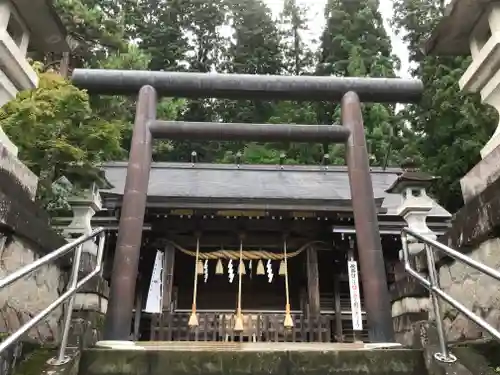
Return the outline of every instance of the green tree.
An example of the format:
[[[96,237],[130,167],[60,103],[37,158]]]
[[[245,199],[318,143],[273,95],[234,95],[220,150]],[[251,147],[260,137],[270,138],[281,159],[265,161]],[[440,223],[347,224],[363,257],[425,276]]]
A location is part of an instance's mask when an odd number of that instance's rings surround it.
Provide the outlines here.
[[[307,34],[310,20],[307,17],[307,8],[298,4],[296,0],[285,0],[280,21],[281,41],[281,48],[284,59],[284,74],[297,76],[311,74],[315,68],[314,59],[315,55],[311,48],[311,41],[304,40],[303,36]],[[281,101],[274,104],[274,115],[270,118],[269,122],[273,123],[296,124],[317,124],[316,112],[314,104],[310,102],[299,102]],[[267,147],[285,152],[287,159],[299,164],[316,164],[321,162],[323,158],[325,150],[323,145],[279,143],[281,144],[269,144]]]
[[[228,60],[227,71],[232,73],[251,74],[281,74],[283,70],[283,57],[280,44],[280,34],[275,21],[269,8],[264,4],[262,0],[229,0],[230,4],[229,10],[231,22],[234,32],[232,42],[228,52]]]
[[[284,66],[280,35],[276,22],[273,18],[270,9],[260,0],[228,0],[229,21],[233,31],[232,39],[225,53],[224,59],[223,70],[230,73],[249,74],[282,74]],[[267,123],[275,113],[275,103],[270,101],[254,100],[219,100],[217,104],[216,112],[219,119],[225,122],[258,123]],[[234,155],[238,152],[242,152],[245,162],[250,162],[245,158],[252,154],[252,161],[260,160],[262,162],[269,160],[268,153],[279,155],[277,151],[273,150],[269,151],[267,145],[238,142],[226,142],[213,148],[218,150],[215,160],[226,162],[232,158],[227,155]],[[261,159],[257,156],[262,152]]]
[[[314,59],[314,54],[310,47],[309,43],[303,39],[303,35],[309,30],[308,25],[309,21],[307,18],[307,8],[298,4],[296,0],[285,0],[283,9],[281,15],[281,46],[284,58],[284,69],[287,74],[300,75],[310,72],[313,67]]]
[[[330,75],[346,77],[395,77],[395,71],[399,66],[399,60],[392,52],[391,44],[379,11],[379,0],[329,0],[325,7],[326,25],[322,35],[317,68],[316,73],[320,75]],[[395,109],[393,105],[372,104],[364,106],[363,114],[368,146],[370,153],[372,165],[397,164],[400,158],[400,151],[408,141],[403,139],[409,135],[395,115]],[[328,124],[339,121],[340,117],[339,105],[328,103],[320,103],[317,107],[318,123]]]
[[[140,48],[151,56],[151,62],[149,68],[153,70],[171,70],[176,71],[183,70],[199,72],[210,72],[218,69],[225,46],[225,40],[218,31],[225,21],[227,12],[225,0],[206,1],[198,0],[159,0],[153,1],[139,0],[138,5],[139,11],[134,13],[137,18],[135,22],[138,36],[141,40],[139,44]],[[191,151],[196,150],[201,160],[213,160],[212,142],[201,142],[177,141],[168,144],[155,154],[156,160],[185,161],[189,160]],[[170,120],[199,121],[210,121],[214,119],[213,101],[205,99],[182,101],[182,105],[176,106],[174,111],[168,110]],[[179,101],[169,101],[175,106]]]
[[[126,50],[128,45],[127,30],[129,26],[130,12],[132,11],[135,0],[55,0],[54,4],[58,14],[74,43],[72,52],[68,59],[68,65],[72,68],[76,67],[87,66],[95,67],[98,61],[106,57],[109,53]]]
[[[130,149],[132,132],[136,109],[136,102],[135,98],[126,96],[99,96],[91,95],[90,99],[92,108],[96,116],[107,122],[120,123],[121,135],[121,146],[127,153]],[[105,59],[98,62],[98,68],[107,69],[142,70],[147,70],[151,62],[151,57],[137,46],[130,44],[126,52],[122,53],[112,53]],[[187,101],[183,99],[169,98],[159,98],[157,109],[157,115],[159,119],[177,120],[186,109]],[[153,152],[153,156],[155,160],[168,160],[168,156],[175,149],[171,141],[155,141]]]
[[[155,70],[177,71],[186,69],[182,63],[185,59],[189,47],[188,42],[188,38],[184,30],[184,28],[189,19],[189,13],[185,10],[186,0],[137,0],[135,7],[129,14],[131,29],[130,38],[139,40],[139,47],[151,57],[148,69]]]
[[[228,13],[227,0],[214,0],[210,1],[200,0],[184,0],[183,10],[188,14],[188,19],[184,26],[184,30],[187,34],[192,36],[189,41],[189,50],[186,56],[189,71],[202,72],[210,72],[220,70],[224,54],[227,47],[227,39],[218,31],[225,23]]]
[[[226,71],[230,73],[251,74],[283,74],[283,55],[281,50],[280,35],[278,28],[269,8],[260,0],[230,0],[230,18],[234,32],[232,41],[227,54]],[[224,109],[221,114],[222,118],[227,122],[266,123],[274,113],[274,102],[254,100],[250,101],[236,101],[226,100],[221,103]]]
[[[479,152],[491,135],[497,123],[497,116],[494,110],[480,104],[479,95],[461,94],[457,83],[471,62],[469,57],[423,56],[420,47],[427,39],[444,13],[443,1],[437,0],[395,0],[393,24],[409,47],[411,61],[416,65],[411,74],[423,81],[425,88],[422,101],[415,105],[408,105],[403,114],[409,127],[419,136],[416,145],[421,157],[424,169],[440,178],[433,191],[439,202],[453,213],[463,205],[459,180],[480,160]]]
[[[92,112],[87,93],[73,86],[59,75],[53,72],[41,72],[41,64],[36,64],[40,79],[39,88],[19,93],[16,99],[3,106],[0,110],[0,124],[10,138],[19,148],[19,157],[31,170],[39,176],[39,197],[47,205],[55,198],[52,189],[52,183],[62,176],[69,176],[76,188],[83,187],[96,177],[97,171],[96,166],[105,160],[120,159],[124,153],[120,146],[121,134],[121,123],[102,120]]]

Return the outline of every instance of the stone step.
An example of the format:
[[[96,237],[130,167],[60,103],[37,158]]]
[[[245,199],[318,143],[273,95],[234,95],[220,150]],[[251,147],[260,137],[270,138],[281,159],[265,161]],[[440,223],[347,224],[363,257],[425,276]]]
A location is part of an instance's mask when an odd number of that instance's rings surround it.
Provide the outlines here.
[[[400,349],[372,349],[361,344],[338,345],[332,344],[308,344],[270,343],[265,346],[246,343],[219,343],[211,346],[204,343],[151,343],[143,345],[141,349],[115,349],[97,348],[84,350],[80,362],[80,375],[247,375],[350,375],[357,374],[390,375],[425,375],[427,372],[422,352],[418,350]]]

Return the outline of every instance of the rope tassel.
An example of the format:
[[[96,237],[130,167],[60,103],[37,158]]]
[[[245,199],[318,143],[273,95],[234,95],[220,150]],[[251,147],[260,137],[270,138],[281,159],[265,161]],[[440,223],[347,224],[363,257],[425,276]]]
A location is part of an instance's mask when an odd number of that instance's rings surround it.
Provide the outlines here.
[[[192,306],[192,310],[188,323],[189,327],[191,327],[193,328],[198,326],[199,324],[196,312],[196,305],[194,305]]]
[[[290,306],[289,291],[289,286],[287,260],[287,245],[286,236],[284,239],[283,249],[284,255],[284,266],[285,284],[286,304],[285,308],[285,312],[284,327],[287,329],[291,329],[294,325],[290,310],[291,310]],[[280,272],[281,270],[281,265],[280,267]]]
[[[243,263],[243,268],[244,270],[243,257],[243,240],[240,236],[240,259],[238,277],[239,277],[238,284],[238,296],[236,313],[236,317],[234,327],[234,332],[242,332],[244,328],[243,325],[242,308],[242,271],[241,266]]]
[[[244,330],[242,313],[241,312],[239,309],[236,314],[235,322],[234,327],[234,331],[237,332],[241,332]]]
[[[287,265],[285,260],[280,261],[279,274],[281,276],[285,276],[287,272]]]
[[[194,281],[193,298],[192,309],[190,317],[188,323],[189,327],[193,328],[199,325],[198,319],[196,313],[197,288],[199,271],[199,264],[201,264],[201,272],[203,275],[203,265],[199,259],[199,236],[197,236],[196,245],[196,255],[195,264]]]
[[[221,259],[218,259],[216,267],[216,272],[215,270],[216,275],[222,275],[224,274],[224,270],[223,265]]]
[[[293,320],[291,316],[290,306],[291,305],[287,304],[285,310],[284,328],[290,329],[294,327],[294,325]]]
[[[198,260],[196,264],[197,264],[196,268],[196,272],[201,275],[202,274],[204,274],[204,269],[203,262],[200,260]]]
[[[263,263],[264,262],[261,259],[258,261],[256,273],[258,275],[265,275],[265,271]]]

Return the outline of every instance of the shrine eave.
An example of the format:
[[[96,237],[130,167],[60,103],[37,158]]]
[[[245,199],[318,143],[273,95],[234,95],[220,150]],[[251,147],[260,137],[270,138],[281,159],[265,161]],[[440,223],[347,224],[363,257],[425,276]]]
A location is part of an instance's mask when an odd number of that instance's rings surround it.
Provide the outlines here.
[[[322,212],[352,212],[351,195],[347,166],[327,167],[315,165],[299,166],[212,164],[170,163],[153,163],[150,173],[147,208],[233,209],[290,210],[304,210]],[[371,175],[373,188],[379,215],[396,215],[402,200],[400,195],[386,192],[402,172],[399,168],[372,168]],[[102,166],[107,179],[114,188],[101,191],[104,206],[108,208],[120,208],[126,178],[127,162],[112,162]],[[429,216],[447,220],[451,217],[449,213],[435,201]]]
[[[491,5],[500,0],[453,0],[446,8],[445,14],[436,27],[430,37],[423,46],[423,50],[426,55],[461,56],[470,54],[470,37],[473,31]],[[487,21],[483,22],[487,25]]]
[[[30,31],[30,42],[37,51],[61,53],[69,51],[69,46],[66,39],[67,33],[65,28],[54,7],[53,0],[13,0],[12,3]]]
[[[379,217],[379,226],[380,234],[385,235],[394,235],[399,236],[403,228],[407,226],[406,222],[399,216],[384,216]],[[92,218],[92,225],[96,227],[103,227],[112,231],[117,231],[119,222],[117,217],[98,214]],[[442,235],[446,233],[450,227],[450,222],[441,220],[435,217],[429,219],[427,222],[428,226],[438,235]],[[355,228],[353,224],[346,224],[332,223],[331,228],[331,233],[339,233],[350,234],[355,233]],[[62,229],[70,223],[72,218],[57,218],[54,222],[56,227]],[[143,228],[144,231],[151,231],[152,227],[152,222],[145,222]],[[318,218],[305,219],[308,220],[315,220]]]
[[[276,211],[305,211],[303,210],[318,212],[348,212],[352,211],[352,205],[349,199],[323,200],[280,199],[268,198],[225,198],[213,197],[209,199],[189,196],[182,197],[152,196],[148,195],[147,202],[147,209],[178,209],[223,210],[253,210]],[[110,194],[103,192],[101,195],[103,199],[103,206],[108,209],[119,208],[122,204],[122,194]],[[382,207],[383,198],[375,198],[376,206],[380,215],[388,211]]]

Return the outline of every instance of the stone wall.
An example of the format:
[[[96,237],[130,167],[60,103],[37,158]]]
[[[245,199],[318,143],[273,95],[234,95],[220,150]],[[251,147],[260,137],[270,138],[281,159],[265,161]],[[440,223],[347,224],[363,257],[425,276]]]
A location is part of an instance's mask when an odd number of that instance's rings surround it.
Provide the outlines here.
[[[93,346],[98,341],[102,339],[104,320],[107,309],[109,290],[109,284],[105,279],[100,276],[96,276],[80,289],[79,293],[76,294],[73,310],[71,330],[68,345],[73,347],[82,348]],[[97,259],[93,251],[82,254],[82,258],[80,270],[80,279],[93,270],[96,264]]]
[[[49,264],[26,277],[17,281],[8,287],[0,291],[0,331],[5,333],[14,331],[58,298],[66,282],[66,273],[61,271],[60,264]],[[35,245],[31,245],[25,240],[19,238],[14,235],[3,235],[0,241],[0,278],[4,277],[39,258],[40,252],[35,249]],[[43,342],[58,342],[60,334],[60,324],[63,308],[59,308],[29,333],[28,337],[32,340]]]
[[[429,309],[430,301],[428,291],[414,279],[406,273],[403,262],[400,262],[394,265],[394,275],[395,279],[390,289],[392,306],[392,317],[396,341],[406,346],[415,346],[415,336],[414,327],[415,324],[429,319]],[[424,272],[422,259],[418,259],[413,258],[411,261],[414,268]]]
[[[10,286],[0,291],[0,333],[6,334],[14,331],[58,298],[66,289],[68,283],[71,266],[69,259],[65,258],[42,267],[28,276],[15,282]],[[104,318],[107,308],[107,299],[109,292],[108,282],[101,277],[97,276],[84,285],[75,298],[68,346],[81,348],[90,346],[101,339]],[[42,254],[34,250],[35,246],[26,241],[15,236],[0,235],[0,278],[4,277],[39,258]],[[31,342],[57,345],[61,338],[63,318],[63,307],[59,307],[28,333],[27,340]],[[96,261],[96,255],[87,252],[82,253],[79,280],[94,269]]]
[[[51,228],[49,215],[34,201],[37,188],[37,177],[21,162],[0,143],[0,278],[10,275],[15,271],[67,243],[56,231]],[[67,271],[70,266],[68,259],[59,259],[5,288],[0,290],[0,333],[4,335],[14,331],[59,297],[67,282]],[[62,308],[55,311],[28,334],[28,341],[51,343],[57,342],[60,337],[60,324],[62,312]]]
[[[483,274],[460,262],[452,261],[442,265],[439,270],[440,283],[443,290],[496,328],[500,329],[500,283],[488,276]],[[442,308],[446,333],[450,341],[477,339],[485,336],[484,332],[474,323],[458,312],[448,304],[443,301]],[[473,259],[496,269],[500,269],[500,238],[494,238],[485,241],[466,254]]]
[[[438,263],[438,269],[440,285],[443,290],[470,310],[484,319],[495,328],[500,330],[500,282],[462,263],[444,257]],[[434,321],[433,310],[428,291],[404,272],[402,263],[399,271],[395,269],[396,281],[391,287],[393,322],[397,341],[405,345],[413,346],[415,328],[417,323],[429,320]],[[489,337],[485,331],[444,301],[441,301],[441,310],[445,331],[449,342],[480,339]],[[480,245],[472,249],[465,249],[464,254],[479,262],[500,270],[500,238],[494,238],[485,241]],[[427,274],[427,270],[413,263],[413,267],[423,274]]]
[[[498,228],[500,228],[500,174],[498,167],[499,148],[484,159],[465,176],[461,182],[464,199],[466,203],[453,217],[452,226],[442,241],[449,246],[480,262],[496,269],[500,269],[500,241]],[[500,283],[489,277],[459,262],[444,258],[440,263],[439,277],[442,289],[454,298],[495,327],[499,329],[500,313]],[[446,303],[442,303],[445,328],[449,341],[472,340],[485,336],[485,332]]]

